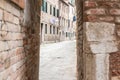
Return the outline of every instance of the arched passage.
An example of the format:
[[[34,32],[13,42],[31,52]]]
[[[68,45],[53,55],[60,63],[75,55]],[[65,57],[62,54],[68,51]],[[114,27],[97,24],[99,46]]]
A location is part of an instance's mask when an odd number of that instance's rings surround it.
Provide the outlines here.
[[[86,0],[88,1],[76,0],[77,14],[77,62],[78,80],[110,80],[112,76],[108,75],[111,73],[109,69],[109,66],[113,65],[115,55],[113,54],[117,54],[112,52],[114,52],[118,51],[119,43],[119,26],[120,22],[119,19],[120,13],[119,0],[111,1],[101,1],[103,0],[96,1]],[[39,29],[40,23],[39,0],[32,1],[30,0],[26,0],[25,9],[25,15],[24,20],[21,19],[23,15],[23,10],[20,6],[20,4],[16,4],[16,0],[11,0],[15,2],[13,2],[5,0],[0,0],[0,80],[38,80],[39,58],[39,50],[40,38],[39,33],[40,33]],[[109,58],[109,53],[112,53],[113,62]],[[119,71],[117,67],[117,69],[113,66],[111,67],[115,69],[116,69],[114,73],[116,73],[116,71]],[[119,59],[116,60],[118,61],[114,61],[119,63]],[[117,55],[117,58],[119,58],[119,55]],[[119,73],[117,73],[117,76],[119,76]],[[116,63],[116,65],[120,65],[118,64]]]

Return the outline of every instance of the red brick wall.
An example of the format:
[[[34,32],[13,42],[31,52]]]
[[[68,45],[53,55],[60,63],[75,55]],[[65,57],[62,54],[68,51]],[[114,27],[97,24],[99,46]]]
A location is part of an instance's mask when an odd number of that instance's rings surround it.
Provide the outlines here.
[[[19,6],[19,7],[24,8],[25,4],[25,0],[10,0],[13,2]]]
[[[24,49],[23,44],[23,39],[25,36],[23,29],[24,28],[20,26],[20,22],[19,22],[21,14],[20,12],[22,12],[17,8],[15,7],[17,6],[13,6],[8,2],[4,0],[0,0],[0,80],[7,80],[7,79],[11,80],[15,80],[19,79],[20,80],[23,76],[24,78],[25,71],[26,71],[25,69],[26,65],[25,67],[25,62],[26,58]]]
[[[39,53],[39,27],[35,26],[37,27],[32,26],[27,29],[26,27],[20,25],[23,14],[23,11],[16,5],[11,4],[11,2],[6,0],[0,0],[0,80],[38,80],[38,73]],[[36,24],[39,26],[37,23]]]
[[[83,17],[84,22],[103,22],[114,23],[116,26],[116,35],[119,41],[120,35],[120,1],[115,0],[109,1],[101,1],[103,0],[96,1],[92,1],[88,0],[86,1],[85,1],[83,5],[84,5],[84,19]],[[115,52],[117,53],[112,53],[110,56],[110,67],[111,75],[114,76],[120,76],[120,52]]]

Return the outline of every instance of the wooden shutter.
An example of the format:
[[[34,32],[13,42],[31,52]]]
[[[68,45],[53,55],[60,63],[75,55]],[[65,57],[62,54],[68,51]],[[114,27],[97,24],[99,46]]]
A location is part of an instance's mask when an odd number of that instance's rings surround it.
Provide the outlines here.
[[[25,4],[25,0],[10,0],[13,2],[17,5],[23,9]]]

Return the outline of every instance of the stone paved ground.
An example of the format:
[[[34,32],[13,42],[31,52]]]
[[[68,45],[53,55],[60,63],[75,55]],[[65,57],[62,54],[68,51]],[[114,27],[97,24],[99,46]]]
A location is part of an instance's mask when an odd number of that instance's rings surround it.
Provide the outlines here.
[[[65,42],[55,43],[49,44],[45,44],[41,45],[41,52],[40,59],[41,57],[40,62],[40,80],[77,80],[76,77],[76,55],[75,51],[76,51],[75,49],[76,45],[75,47],[76,42],[74,41],[63,41]]]

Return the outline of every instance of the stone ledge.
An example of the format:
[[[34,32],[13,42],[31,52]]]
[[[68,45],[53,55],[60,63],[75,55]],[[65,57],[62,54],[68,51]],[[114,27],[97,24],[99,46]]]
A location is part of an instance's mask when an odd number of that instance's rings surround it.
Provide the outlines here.
[[[116,77],[112,77],[112,80],[120,80],[120,76],[114,76]]]

